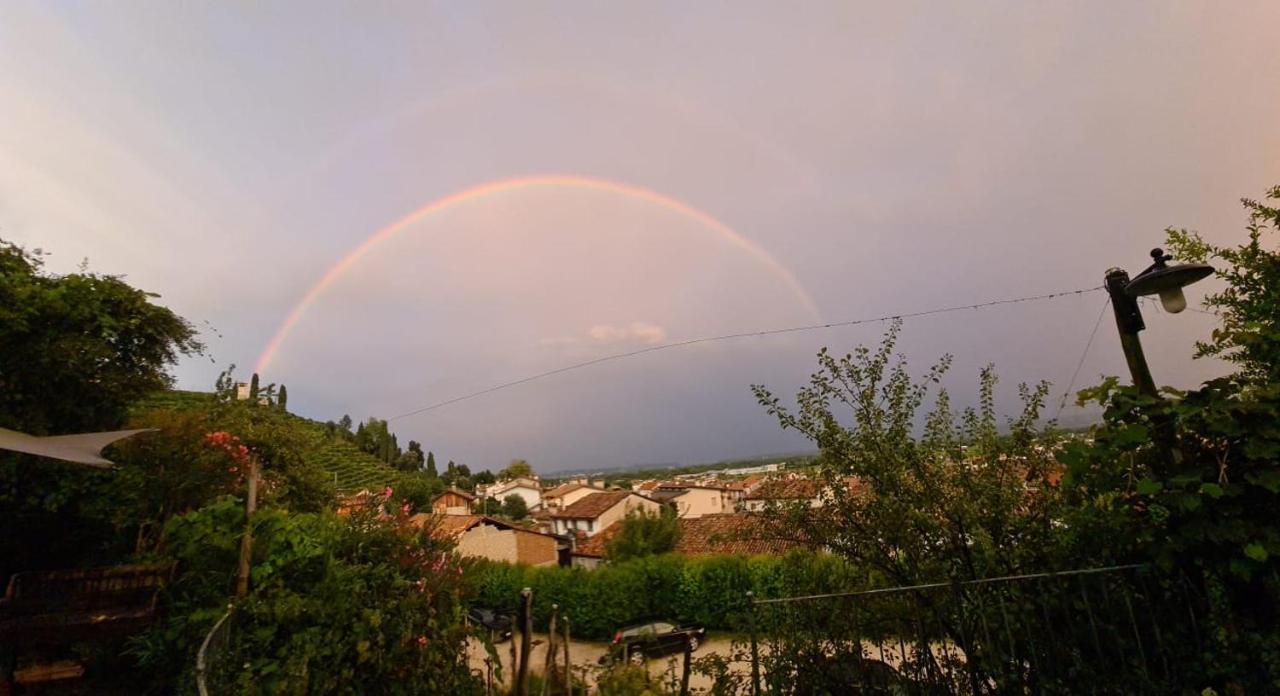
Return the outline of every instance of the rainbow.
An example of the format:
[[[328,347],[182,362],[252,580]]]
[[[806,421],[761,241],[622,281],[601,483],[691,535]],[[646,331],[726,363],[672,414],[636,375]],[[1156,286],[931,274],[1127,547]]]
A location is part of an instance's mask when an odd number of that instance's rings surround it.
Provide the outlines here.
[[[602,179],[571,175],[536,175],[483,183],[435,200],[380,229],[350,251],[329,269],[312,285],[279,326],[257,360],[255,372],[264,374],[293,328],[326,288],[350,269],[373,249],[415,224],[433,215],[457,206],[507,192],[540,188],[565,188],[614,194],[649,203],[695,221],[760,262],[798,297],[813,316],[818,316],[815,303],[793,274],[760,246],[736,232],[709,214],[673,198],[645,188]]]

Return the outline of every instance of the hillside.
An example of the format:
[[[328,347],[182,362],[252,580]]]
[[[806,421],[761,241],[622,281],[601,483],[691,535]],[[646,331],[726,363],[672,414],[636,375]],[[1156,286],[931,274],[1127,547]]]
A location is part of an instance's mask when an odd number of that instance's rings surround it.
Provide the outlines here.
[[[358,449],[351,443],[330,437],[324,424],[289,413],[280,413],[281,421],[286,427],[297,427],[304,435],[303,440],[311,444],[300,454],[305,461],[319,465],[332,476],[337,490],[342,493],[358,491],[365,488],[376,490],[388,485],[395,485],[401,473],[380,460]],[[214,397],[213,393],[172,390],[155,394],[134,407],[135,413],[158,409],[170,409],[179,410],[204,408],[211,404]]]

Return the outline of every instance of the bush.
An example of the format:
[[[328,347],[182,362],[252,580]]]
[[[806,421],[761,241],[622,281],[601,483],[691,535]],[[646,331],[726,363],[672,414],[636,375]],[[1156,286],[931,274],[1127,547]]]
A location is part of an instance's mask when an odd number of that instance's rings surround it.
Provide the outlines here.
[[[447,541],[406,524],[403,516],[387,517],[374,506],[343,518],[331,513],[293,514],[271,508],[254,515],[255,539],[251,594],[237,603],[225,651],[215,660],[216,675],[230,693],[476,693],[481,688],[468,671],[458,597],[461,570]],[[243,512],[237,500],[226,498],[210,506],[174,519],[168,527],[169,553],[180,565],[181,573],[168,591],[168,620],[131,643],[143,671],[165,690],[192,684],[194,656],[207,631],[222,612],[233,581]]]
[[[467,585],[476,602],[508,613],[518,612],[521,588],[528,587],[534,591],[533,618],[536,629],[544,630],[552,603],[569,616],[574,637],[607,641],[618,627],[643,620],[661,618],[702,625],[713,630],[745,630],[746,591],[765,597],[847,590],[865,586],[869,577],[833,556],[796,551],[785,556],[735,556],[685,557],[673,555],[651,556],[605,565],[595,569],[520,566],[488,561],[477,561],[468,566]]]

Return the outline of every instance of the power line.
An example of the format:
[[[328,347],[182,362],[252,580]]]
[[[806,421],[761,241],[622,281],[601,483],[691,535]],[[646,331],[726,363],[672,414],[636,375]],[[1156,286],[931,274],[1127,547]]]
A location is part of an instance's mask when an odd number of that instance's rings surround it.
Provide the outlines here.
[[[431,404],[414,410],[390,417],[388,422],[427,412],[492,393],[563,373],[607,362],[625,359],[649,353],[699,344],[752,337],[757,337],[853,326],[899,319],[915,318],[965,310],[976,310],[1003,305],[1052,299],[1066,296],[1081,295],[1103,289],[1103,285],[1095,287],[946,307],[908,313],[892,314],[876,317],[828,323],[737,333],[697,338],[663,344],[605,356],[546,371]]]
[[[1087,341],[1085,347],[1069,381],[1067,387],[1062,396],[1060,403],[1054,416],[1054,420],[1057,420],[1065,406],[1075,382],[1088,355],[1090,349],[1111,301],[1109,295],[1103,305]]]

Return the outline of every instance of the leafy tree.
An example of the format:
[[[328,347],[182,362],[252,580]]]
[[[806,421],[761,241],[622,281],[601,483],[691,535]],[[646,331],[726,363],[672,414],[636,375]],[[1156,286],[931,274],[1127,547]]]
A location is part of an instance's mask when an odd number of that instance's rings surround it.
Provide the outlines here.
[[[253,373],[251,378],[248,396],[248,401],[252,404],[257,404],[258,402],[260,389],[259,384],[259,376],[257,373]]]
[[[1218,311],[1222,326],[1213,332],[1211,340],[1197,343],[1197,356],[1218,356],[1239,365],[1242,378],[1259,383],[1280,383],[1280,278],[1280,252],[1264,238],[1264,233],[1280,233],[1280,208],[1244,198],[1243,203],[1248,212],[1248,241],[1237,247],[1217,246],[1204,241],[1198,233],[1171,229],[1167,230],[1167,241],[1175,256],[1187,261],[1214,263],[1218,278],[1227,284],[1224,290],[1205,296],[1204,304]],[[1280,202],[1280,185],[1268,191],[1266,199]]]
[[[657,555],[673,551],[680,538],[681,528],[675,510],[665,505],[658,513],[650,514],[641,509],[633,510],[619,523],[620,527],[616,535],[606,541],[606,554],[610,561],[622,561],[652,555]]]
[[[534,473],[532,467],[526,460],[517,458],[512,460],[507,467],[502,470],[498,475],[499,479],[508,480],[524,477],[531,477]]]
[[[952,363],[946,355],[917,381],[909,374],[905,359],[892,353],[902,323],[895,321],[877,350],[863,346],[839,359],[824,349],[818,353],[818,369],[797,396],[794,411],[761,385],[752,388],[759,401],[784,427],[809,436],[820,448],[815,474],[825,505],[816,511],[803,504],[773,506],[768,515],[775,535],[839,554],[859,566],[877,571],[894,584],[909,585],[949,576],[970,578],[1046,569],[1057,508],[1051,487],[1053,439],[1036,428],[1049,385],[1021,386],[1022,412],[1008,423],[1002,435],[995,407],[996,375],[990,366],[981,372],[979,408],[953,413],[946,389],[939,389],[931,413],[922,414],[931,386],[939,383]],[[923,415],[923,436],[916,437],[916,426]]]
[[[199,354],[204,350],[191,324],[168,309],[152,303],[157,296],[128,285],[122,278],[83,272],[59,276],[43,272],[41,256],[0,239],[0,426],[36,435],[59,434],[116,428],[124,421],[129,405],[143,396],[172,385],[167,370],[182,355]]]
[[[428,451],[426,458],[426,474],[431,477],[435,478],[439,476],[438,470],[437,469],[433,452]]]
[[[1113,378],[1080,393],[1081,403],[1093,401],[1105,406],[1103,423],[1092,430],[1090,439],[1069,446],[1062,457],[1070,467],[1063,483],[1073,502],[1068,523],[1081,548],[1089,549],[1103,562],[1149,562],[1200,589],[1209,614],[1206,649],[1191,656],[1208,681],[1229,692],[1257,693],[1280,690],[1280,528],[1273,512],[1280,507],[1280,299],[1280,256],[1262,247],[1261,234],[1266,225],[1277,230],[1278,210],[1245,200],[1249,212],[1248,241],[1236,248],[1210,246],[1188,232],[1169,230],[1169,244],[1184,259],[1213,259],[1227,288],[1208,297],[1207,304],[1220,310],[1222,325],[1207,342],[1197,344],[1197,355],[1222,356],[1239,366],[1239,371],[1186,392],[1165,388],[1161,399],[1145,395]],[[1278,187],[1268,197],[1280,198]]]
[[[338,427],[343,431],[349,434],[351,433],[352,421],[350,415],[344,414],[342,418],[338,422]]]
[[[421,472],[423,468],[424,458],[420,443],[410,440],[408,447],[400,456],[396,463],[396,468],[402,471],[411,472]]]
[[[472,475],[472,482],[476,485],[486,485],[496,483],[496,477],[490,470],[486,469]]]
[[[279,388],[276,404],[280,410],[287,411],[287,389],[282,383]]]
[[[513,520],[521,520],[528,516],[528,509],[526,501],[518,494],[512,493],[504,498],[501,510],[503,515]]]
[[[41,255],[0,240],[0,426],[39,436],[116,429],[124,424],[131,404],[172,384],[167,370],[182,355],[198,354],[204,349],[190,323],[152,301],[158,296],[130,286],[122,278],[83,272],[59,276],[43,272]],[[0,451],[0,509],[10,533],[0,534],[0,579],[13,571],[58,568],[132,549],[132,538],[120,539],[105,512],[102,488],[114,473]]]

